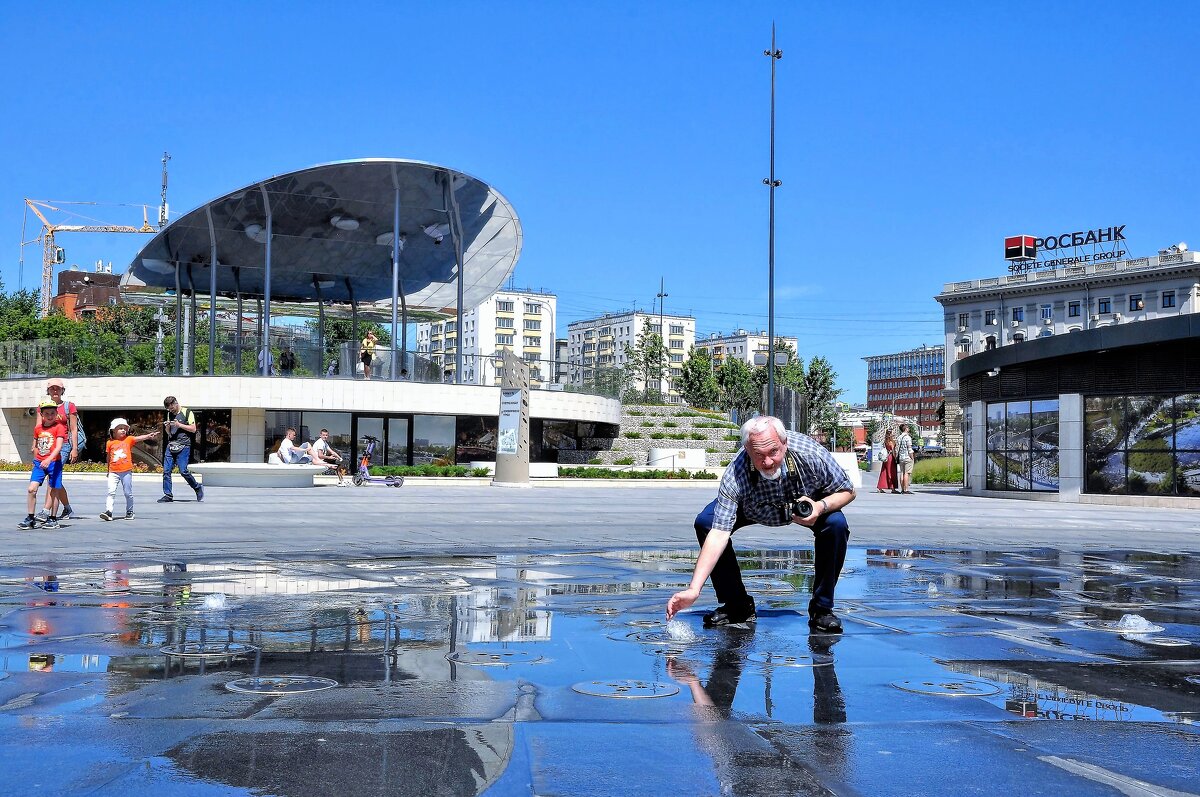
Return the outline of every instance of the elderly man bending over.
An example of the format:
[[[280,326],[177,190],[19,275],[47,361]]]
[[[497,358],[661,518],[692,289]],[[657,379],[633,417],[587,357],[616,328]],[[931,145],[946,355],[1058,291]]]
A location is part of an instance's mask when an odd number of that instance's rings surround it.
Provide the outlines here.
[[[786,431],[780,419],[762,415],[743,424],[741,435],[743,448],[727,468],[720,483],[717,498],[698,515],[694,524],[701,549],[689,587],[671,596],[665,609],[668,618],[691,606],[698,598],[704,583],[710,576],[720,607],[704,615],[704,626],[719,626],[751,623],[757,621],[754,599],[747,593],[730,539],[735,530],[752,523],[778,527],[796,524],[810,528],[814,536],[816,576],[808,609],[810,628],[819,633],[841,633],[842,625],[833,612],[835,588],[845,559],[849,530],[842,508],[856,497],[850,480],[829,452],[807,435]],[[806,515],[797,514],[798,508],[809,509]]]

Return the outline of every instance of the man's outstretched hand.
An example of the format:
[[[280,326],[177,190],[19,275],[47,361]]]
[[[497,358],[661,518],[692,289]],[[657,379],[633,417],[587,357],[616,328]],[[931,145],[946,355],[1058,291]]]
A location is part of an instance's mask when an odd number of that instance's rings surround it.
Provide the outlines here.
[[[672,619],[677,613],[692,606],[699,597],[699,590],[690,589],[684,590],[676,593],[668,600],[666,608],[666,616],[668,620]]]

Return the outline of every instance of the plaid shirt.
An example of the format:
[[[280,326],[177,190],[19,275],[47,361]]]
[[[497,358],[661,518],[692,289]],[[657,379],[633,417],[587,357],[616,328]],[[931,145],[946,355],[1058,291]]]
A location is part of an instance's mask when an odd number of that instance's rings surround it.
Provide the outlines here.
[[[732,532],[740,509],[741,517],[749,522],[769,526],[784,526],[793,522],[789,506],[792,499],[803,495],[818,501],[840,491],[853,491],[853,487],[845,472],[830,453],[809,436],[789,431],[787,435],[787,450],[796,456],[784,461],[785,473],[781,478],[772,481],[764,478],[756,471],[746,451],[742,450],[726,469],[719,486],[712,530]],[[798,459],[799,471],[795,472],[792,465]]]

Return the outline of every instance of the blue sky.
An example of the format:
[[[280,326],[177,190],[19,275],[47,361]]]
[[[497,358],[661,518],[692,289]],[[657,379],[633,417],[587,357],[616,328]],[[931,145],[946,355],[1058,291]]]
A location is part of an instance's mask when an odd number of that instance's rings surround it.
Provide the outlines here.
[[[0,64],[8,78],[0,87],[0,273],[7,288],[17,287],[23,197],[113,203],[74,209],[102,222],[140,224],[141,209],[115,203],[149,204],[152,223],[157,211],[161,152],[170,150],[172,216],[253,180],[323,162],[356,157],[409,157],[457,168],[492,183],[514,204],[524,226],[525,246],[514,283],[558,294],[560,336],[569,321],[633,306],[650,309],[665,278],[667,311],[695,314],[699,334],[767,325],[767,161],[771,22],[778,24],[777,153],[776,332],[798,337],[801,356],[830,358],[850,401],[865,398],[865,356],[941,341],[941,311],[932,298],[945,282],[1003,274],[1002,236],[1057,233],[1125,223],[1131,251],[1142,256],[1195,235],[1197,76],[1187,54],[1200,17],[1200,5],[1093,3],[738,3],[558,2],[110,4],[66,2],[49,15],[34,4],[0,3]],[[101,257],[121,272],[146,239],[138,235],[62,235],[69,261],[86,267]],[[37,287],[41,253],[33,245],[25,250],[24,286]]]

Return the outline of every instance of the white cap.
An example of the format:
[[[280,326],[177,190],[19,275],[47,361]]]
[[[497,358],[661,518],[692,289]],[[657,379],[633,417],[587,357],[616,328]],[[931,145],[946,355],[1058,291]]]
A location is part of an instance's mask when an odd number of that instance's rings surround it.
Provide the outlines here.
[[[123,417],[114,418],[110,425],[110,431],[114,430],[119,426],[124,426],[128,428],[129,426],[128,422]]]

